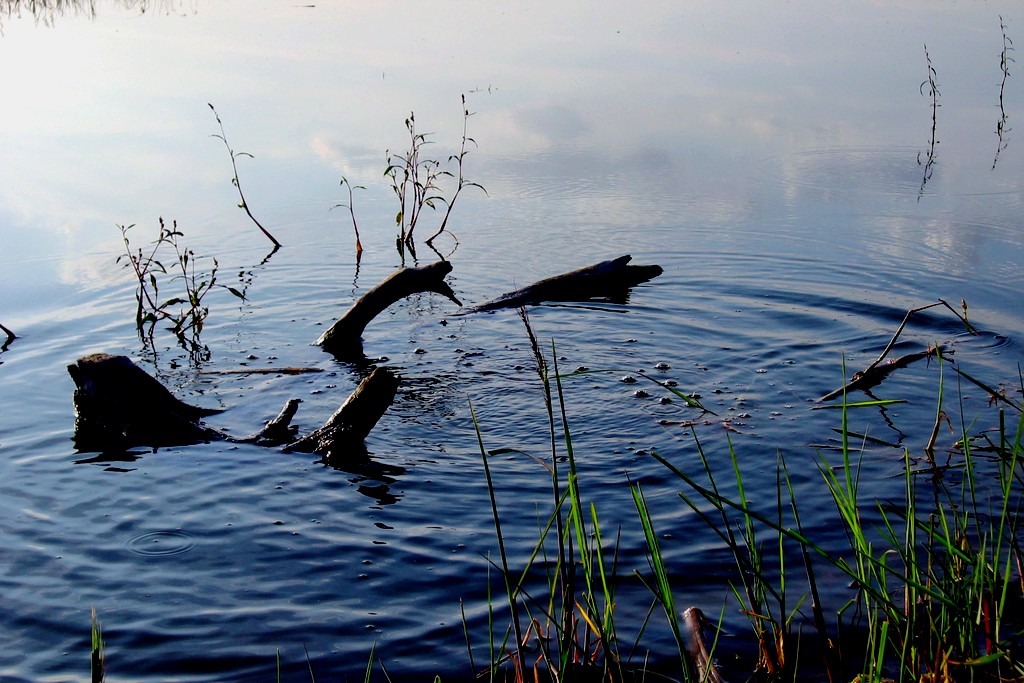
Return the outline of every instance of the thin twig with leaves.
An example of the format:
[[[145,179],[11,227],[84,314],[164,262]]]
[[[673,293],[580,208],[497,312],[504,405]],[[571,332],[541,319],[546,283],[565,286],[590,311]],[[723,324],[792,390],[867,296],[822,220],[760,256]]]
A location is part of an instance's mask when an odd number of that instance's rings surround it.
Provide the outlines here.
[[[476,147],[476,141],[468,135],[468,120],[473,115],[466,106],[466,98],[464,93],[461,97],[463,112],[463,126],[462,139],[459,153],[449,156],[449,162],[455,162],[457,170],[457,185],[455,191],[450,199],[445,199],[442,195],[439,199],[446,204],[446,212],[437,231],[426,241],[427,246],[431,245],[436,238],[446,230],[448,222],[457,199],[465,187],[473,187],[478,188],[487,194],[486,189],[478,183],[465,180],[464,167],[465,158],[468,153],[467,143],[471,143]]]
[[[927,65],[928,77],[919,87],[921,94],[930,98],[931,102],[932,120],[930,141],[923,165],[920,152],[918,156],[918,164],[924,166],[924,173],[919,191],[918,200],[923,196],[925,186],[932,176],[936,160],[937,132],[937,109],[941,106],[938,102],[939,92],[936,79],[937,73],[933,66],[926,44],[924,50]]]
[[[225,146],[229,154],[233,171],[232,183],[236,189],[238,193],[240,201],[238,206],[243,209],[253,222],[273,244],[275,248],[279,248],[281,244],[256,218],[252,213],[246,200],[241,187],[238,172],[236,160],[238,156],[245,156],[250,158],[254,158],[253,154],[246,152],[235,152],[232,148],[227,140],[223,124],[213,104],[207,103],[214,114],[221,131],[220,134],[214,134],[211,136],[221,140]]]
[[[344,175],[339,182],[341,186],[347,188],[349,198],[347,203],[338,204],[330,208],[347,208],[349,212],[356,239],[356,248],[357,258],[362,254],[363,248],[361,242],[358,225],[354,211],[353,189],[366,189],[365,186],[359,185],[353,186]]]
[[[1007,81],[1010,75],[1009,64],[1015,61],[1009,54],[1014,49],[1012,39],[1009,38],[1004,19],[1000,14],[999,18],[1003,44],[1000,56],[1000,68],[1002,77],[999,88],[998,101],[1000,116],[997,121],[996,132],[998,139],[997,149],[993,160],[992,169],[996,167],[1001,152],[1009,144],[1006,135],[1010,130],[1007,126],[1008,118],[1004,103],[1004,96]]]

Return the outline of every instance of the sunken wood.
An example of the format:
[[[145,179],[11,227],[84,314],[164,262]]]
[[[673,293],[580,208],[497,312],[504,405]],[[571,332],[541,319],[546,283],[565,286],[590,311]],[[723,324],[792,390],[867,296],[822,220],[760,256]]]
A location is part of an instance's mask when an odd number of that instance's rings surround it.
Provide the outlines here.
[[[376,367],[359,385],[340,408],[330,417],[324,425],[308,435],[288,445],[285,450],[315,453],[332,459],[354,444],[361,444],[393,401],[399,384],[399,378],[386,368]]]
[[[625,301],[631,288],[661,275],[664,269],[656,265],[629,265],[632,256],[625,255],[618,258],[602,262],[542,280],[522,289],[507,293],[491,301],[473,308],[470,312],[480,312],[538,304],[549,301],[585,301],[602,298],[618,301]]]
[[[442,294],[460,306],[462,305],[444,278],[452,269],[451,262],[440,261],[428,266],[401,268],[364,294],[327,330],[314,342],[333,355],[344,357],[362,356],[362,335],[366,327],[376,316],[401,299],[416,293],[431,292]]]

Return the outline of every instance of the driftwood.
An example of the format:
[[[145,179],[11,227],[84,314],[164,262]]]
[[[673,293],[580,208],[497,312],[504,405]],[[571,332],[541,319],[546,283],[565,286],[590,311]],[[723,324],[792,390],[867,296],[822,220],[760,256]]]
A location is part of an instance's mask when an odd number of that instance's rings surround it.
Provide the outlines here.
[[[908,310],[896,331],[881,353],[865,370],[855,373],[847,384],[819,398],[818,402],[828,401],[853,390],[867,390],[877,385],[895,370],[906,366],[918,360],[932,356],[939,358],[946,358],[946,354],[953,354],[949,345],[940,345],[893,359],[885,360],[909,322],[913,315],[932,308],[945,307],[962,323],[967,331],[972,334],[978,333],[967,319],[967,302],[961,302],[962,314],[958,312],[945,300],[940,299],[935,302]]]
[[[364,379],[341,408],[321,427],[305,437],[295,440],[296,427],[289,425],[300,402],[297,398],[289,401],[278,416],[255,435],[238,439],[201,423],[201,418],[223,411],[192,406],[177,399],[165,387],[126,357],[95,353],[80,359],[67,368],[76,385],[74,396],[76,419],[74,440],[79,451],[118,451],[137,446],[155,447],[192,444],[217,440],[252,443],[265,446],[285,446],[286,450],[316,453],[330,458],[361,444],[393,400],[399,381],[398,377],[387,369],[378,367]]]
[[[414,293],[431,292],[442,294],[461,307],[461,303],[445,280],[445,276],[451,272],[453,266],[447,261],[440,261],[427,266],[399,269],[363,295],[327,330],[314,342],[337,357],[345,359],[359,359],[363,357],[362,336],[367,325],[377,316],[397,301]],[[525,288],[505,294],[489,302],[467,310],[463,314],[536,304],[546,301],[586,301],[601,298],[616,301],[625,301],[631,288],[660,275],[664,270],[658,265],[629,266],[630,254],[539,281]]]
[[[482,312],[505,308],[514,308],[549,301],[586,301],[603,297],[615,301],[625,301],[630,289],[641,283],[648,281],[662,274],[663,269],[656,265],[627,265],[632,257],[625,255],[615,259],[598,263],[567,273],[541,280],[527,287],[503,295],[489,302],[472,308],[469,312]]]
[[[843,394],[858,390],[868,390],[878,385],[891,373],[896,370],[907,366],[916,361],[933,356],[937,358],[944,358],[944,354],[949,353],[949,346],[943,345],[908,354],[886,361],[876,361],[865,369],[854,374],[849,382],[843,386],[832,391],[818,399],[818,403],[832,400]]]
[[[442,294],[460,306],[462,305],[444,278],[452,269],[451,262],[440,261],[430,265],[414,268],[403,268],[394,272],[386,279],[359,298],[346,313],[318,338],[315,343],[336,356],[343,357],[362,357],[362,334],[368,323],[395,302],[414,293],[431,292]]]

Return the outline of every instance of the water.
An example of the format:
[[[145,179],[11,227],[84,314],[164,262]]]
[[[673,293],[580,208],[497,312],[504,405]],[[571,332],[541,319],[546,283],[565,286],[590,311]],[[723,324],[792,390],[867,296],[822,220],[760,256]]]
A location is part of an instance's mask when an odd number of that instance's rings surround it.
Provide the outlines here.
[[[998,155],[1000,13],[1014,39],[1020,22],[1010,3],[879,7],[791,2],[784,10],[697,3],[592,9],[573,5],[284,6],[247,12],[232,4],[198,2],[129,7],[100,3],[93,13],[3,17],[0,197],[0,322],[20,335],[0,356],[0,585],[4,599],[0,674],[6,681],[87,679],[90,607],[104,623],[111,677],[121,680],[274,680],[278,651],[287,680],[309,680],[304,647],[320,681],[361,676],[373,644],[393,676],[469,677],[461,610],[466,612],[480,664],[496,547],[470,401],[488,447],[547,453],[545,412],[522,324],[511,310],[463,317],[441,296],[414,296],[383,313],[365,332],[365,349],[402,375],[399,397],[366,442],[371,464],[333,470],[304,456],[230,442],[135,452],[120,460],[74,451],[69,362],[97,350],[130,355],[187,401],[227,410],[207,422],[238,436],[254,432],[290,398],[302,398],[297,421],[308,430],[326,418],[358,383],[358,373],[310,344],[357,296],[402,264],[390,225],[396,207],[382,176],[385,149],[403,149],[410,110],[439,160],[458,150],[463,92],[472,111],[467,176],[488,190],[463,194],[454,213],[451,284],[462,301],[473,305],[538,279],[626,253],[666,270],[622,303],[535,306],[530,320],[563,369],[609,369],[565,381],[584,498],[596,500],[605,529],[623,528],[620,575],[647,566],[626,478],[643,483],[678,586],[678,600],[718,613],[732,566],[728,555],[674,495],[681,485],[648,455],[652,448],[689,472],[699,467],[693,433],[682,424],[700,415],[638,375],[674,380],[718,415],[700,418],[695,431],[714,466],[725,467],[730,439],[749,478],[772,504],[777,454],[788,458],[809,533],[829,547],[842,548],[816,465],[820,454],[834,463],[836,412],[808,410],[815,399],[876,358],[910,308],[945,299],[958,309],[963,298],[981,335],[969,336],[950,313],[935,308],[915,318],[896,353],[950,340],[964,369],[1020,398],[1013,382],[1022,354],[1022,158],[1013,128],[1023,100],[1015,73],[1006,82],[1003,104],[1010,130]],[[122,247],[116,224],[132,224],[137,245],[153,238],[158,217],[176,220],[199,257],[217,256],[223,283],[246,287],[246,302],[215,292],[204,340],[213,352],[203,371],[287,365],[321,367],[322,373],[292,376],[203,374],[159,331],[155,358],[134,333],[132,279],[115,261]],[[875,393],[909,403],[854,414],[852,429],[908,447],[917,465],[934,418],[939,367],[919,363],[898,372]],[[544,469],[527,458],[505,455],[492,460],[513,564],[529,554],[550,497]],[[269,244],[236,206],[229,161],[207,102],[215,104],[239,158],[239,174],[252,211],[286,246],[268,259]],[[899,495],[902,450],[878,446],[866,450],[864,479],[871,495]],[[650,603],[632,578],[621,589],[617,615],[623,635],[634,633]],[[923,165],[931,135],[925,42],[940,88],[937,159],[929,178]],[[352,181],[365,252],[357,268],[340,176]],[[995,424],[983,391],[965,385],[963,419]],[[730,608],[725,621],[728,647],[746,649],[744,619]],[[646,646],[671,653],[665,629],[645,634]],[[825,578],[837,602],[845,599],[843,581]],[[944,430],[938,443],[945,454],[956,436]],[[420,264],[437,258],[420,245]]]

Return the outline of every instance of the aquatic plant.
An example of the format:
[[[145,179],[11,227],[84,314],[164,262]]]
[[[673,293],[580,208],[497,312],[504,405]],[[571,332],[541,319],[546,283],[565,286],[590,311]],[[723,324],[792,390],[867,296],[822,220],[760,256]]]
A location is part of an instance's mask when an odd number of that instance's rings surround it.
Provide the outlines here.
[[[90,661],[91,683],[102,683],[105,677],[106,669],[106,663],[104,651],[104,643],[102,635],[102,628],[97,615],[95,608],[91,608],[91,652]]]
[[[386,165],[383,176],[388,179],[391,190],[398,202],[395,223],[398,228],[396,245],[401,255],[407,249],[415,256],[415,229],[420,223],[425,209],[436,210],[441,204],[446,208],[437,230],[424,242],[433,249],[433,241],[448,229],[448,223],[455,205],[463,190],[471,187],[478,188],[486,194],[486,189],[478,183],[466,179],[464,171],[469,144],[476,145],[475,140],[468,135],[468,120],[474,114],[468,109],[464,93],[461,98],[463,115],[463,129],[459,152],[448,157],[447,164],[454,165],[454,172],[443,166],[441,161],[430,157],[423,152],[433,142],[429,139],[432,134],[417,132],[415,112],[411,112],[404,122],[409,138],[407,150],[395,154],[389,149],[385,151]],[[353,185],[347,177],[342,176],[339,185],[347,191],[348,200],[330,207],[348,209],[356,240],[357,260],[363,249],[354,208],[354,189],[367,189],[362,185]],[[456,185],[449,198],[443,185],[446,178],[454,179]]]
[[[37,23],[41,22],[44,26],[53,26],[57,17],[67,14],[74,16],[85,16],[91,19],[96,17],[96,6],[94,0],[3,0],[0,4],[0,35],[2,35],[3,23],[2,18],[20,17],[23,11],[30,12]],[[143,9],[146,3],[142,2]]]
[[[356,249],[357,259],[360,257],[363,250],[359,233],[358,225],[354,210],[354,205],[353,188],[363,189],[367,189],[361,185],[353,186],[344,175],[340,180],[340,185],[348,190],[348,203],[337,204],[331,209],[340,207],[348,209],[356,240]]]
[[[729,475],[715,471],[694,426],[690,430],[702,471],[690,474],[656,451],[651,454],[685,485],[678,498],[730,551],[736,569],[727,591],[748,620],[755,650],[754,679],[766,681],[797,680],[800,667],[809,667],[831,681],[1003,681],[1024,679],[1024,641],[1018,615],[1024,613],[1024,558],[1019,521],[1024,498],[1024,405],[976,379],[941,353],[933,354],[939,366],[936,424],[953,424],[944,378],[949,368],[1001,404],[998,430],[974,433],[974,422],[962,417],[955,449],[963,460],[956,466],[937,464],[935,429],[924,447],[926,468],[917,466],[909,448],[903,448],[904,501],[868,499],[861,491],[863,455],[847,420],[850,412],[890,402],[883,400],[852,401],[850,384],[841,388],[840,461],[837,465],[819,453],[818,472],[836,513],[833,526],[841,529],[848,545],[835,548],[813,540],[805,530],[788,464],[777,455],[776,482],[767,502],[747,488],[737,447],[727,438]],[[561,380],[582,372],[559,374],[553,347],[549,370],[525,312],[521,311],[541,383],[548,417],[550,454],[543,458],[512,448],[486,449],[481,427],[473,413],[501,558],[492,564],[502,579],[511,621],[504,633],[496,630],[490,601],[490,680],[498,678],[501,665],[511,665],[511,678],[560,680],[584,674],[596,680],[617,681],[653,673],[630,665],[630,648],[623,647],[615,613],[621,529],[609,543],[595,504],[583,502]],[[720,680],[713,658],[718,637],[708,646],[701,629],[714,627],[696,607],[681,613],[663,546],[641,485],[628,481],[641,525],[648,564],[646,572],[634,571],[664,613],[680,659],[674,674],[682,680]],[[513,571],[506,551],[492,457],[521,454],[543,465],[552,481],[552,512],[541,520],[538,540],[523,569]],[[965,302],[959,312],[942,300],[909,310],[874,366],[879,367],[914,315],[942,305],[970,331]],[[830,621],[819,587],[820,579],[838,572],[851,591],[826,596],[839,607]],[[547,567],[542,591],[532,590],[541,561]],[[812,659],[801,655],[801,640],[813,639]],[[962,388],[958,388],[960,415],[964,415]],[[569,472],[559,474],[559,462],[568,463]]]
[[[417,133],[414,112],[405,119],[405,125],[410,137],[409,147],[403,154],[392,154],[389,149],[385,152],[388,162],[384,175],[389,179],[392,190],[398,200],[399,208],[395,218],[396,224],[399,228],[399,240],[408,247],[412,245],[414,230],[424,207],[435,208],[435,203],[440,197],[437,182],[441,174],[440,163],[434,159],[421,157],[422,148],[428,144],[428,134]]]
[[[438,229],[426,242],[429,246],[442,233],[446,231],[449,218],[456,202],[463,189],[471,186],[486,191],[481,184],[465,180],[464,169],[468,143],[476,144],[474,139],[468,136],[468,120],[473,115],[466,106],[466,96],[462,94],[463,126],[462,140],[459,153],[448,156],[448,164],[455,163],[455,172],[443,168],[441,162],[424,155],[424,148],[430,143],[430,134],[417,132],[414,111],[404,120],[409,136],[409,146],[403,153],[385,152],[387,163],[384,173],[399,204],[395,219],[399,232],[397,240],[400,252],[403,246],[414,250],[414,232],[426,207],[434,211],[441,203],[447,208]],[[456,187],[450,198],[446,197],[441,184],[443,178],[456,178]]]
[[[926,44],[924,50],[927,67],[927,79],[921,83],[919,90],[921,94],[930,98],[931,112],[931,134],[923,165],[920,152],[918,156],[918,164],[924,166],[924,171],[921,185],[919,191],[918,200],[923,195],[925,186],[932,176],[936,160],[937,132],[937,110],[940,106],[938,100],[940,95],[936,81],[937,73],[933,66]]]
[[[1013,615],[1021,613],[1024,557],[1020,541],[1019,513],[1023,502],[1024,416],[1018,409],[1017,428],[1007,431],[1002,412],[997,437],[986,436],[997,485],[991,505],[985,505],[979,461],[968,421],[961,422],[959,486],[947,484],[948,474],[932,461],[928,469],[915,471],[909,449],[904,449],[905,496],[901,505],[890,501],[865,501],[859,491],[861,464],[848,424],[848,412],[874,402],[848,402],[844,394],[841,425],[841,462],[834,466],[822,456],[817,467],[832,498],[849,546],[846,551],[829,551],[804,534],[784,459],[780,460],[774,512],[759,511],[745,493],[737,458],[732,454],[736,496],[725,495],[702,454],[706,483],[701,483],[657,453],[653,454],[697,495],[681,491],[680,498],[726,543],[736,558],[738,587],[732,590],[751,620],[760,653],[758,668],[769,680],[788,680],[796,675],[787,642],[793,637],[792,620],[800,611],[802,598],[791,611],[783,610],[787,585],[784,545],[795,546],[803,559],[823,667],[830,680],[887,681],[1019,680],[1024,674],[1021,633]],[[811,557],[820,559],[849,579],[853,594],[838,611],[834,630],[825,625]],[[776,534],[779,550],[775,568],[767,572],[754,539],[758,525]],[[929,476],[933,486],[929,505],[923,505],[917,490],[920,477]],[[711,504],[722,516],[717,521],[702,511],[701,501]],[[791,519],[783,516],[783,491],[787,495]],[[772,614],[764,597],[769,595],[780,609]],[[944,409],[943,384],[940,378],[938,409]],[[878,516],[875,524],[865,522],[868,511]],[[740,528],[742,543],[735,538],[732,528]]]
[[[213,104],[207,103],[213,112],[221,132],[212,136],[222,141],[228,152],[230,159],[233,173],[232,182],[239,196],[239,208],[243,209],[252,221],[273,244],[275,249],[279,248],[281,244],[256,218],[252,213],[242,190],[238,173],[237,162],[237,157],[243,156],[253,158],[255,157],[249,152],[235,152],[228,142],[222,121]]]
[[[463,127],[460,150],[458,154],[449,156],[449,162],[456,163],[456,188],[450,199],[440,198],[438,199],[446,204],[445,214],[436,232],[426,240],[426,244],[432,245],[433,241],[446,230],[448,221],[458,197],[465,187],[475,187],[487,194],[485,188],[478,183],[467,181],[464,175],[464,166],[465,158],[468,153],[467,143],[471,143],[476,147],[476,141],[468,136],[468,119],[473,115],[466,106],[466,98],[464,93],[461,97],[463,113]]]
[[[209,349],[201,341],[201,334],[210,309],[204,302],[205,297],[216,288],[224,289],[244,301],[245,295],[238,289],[217,283],[218,260],[214,257],[209,272],[197,271],[197,258],[193,250],[178,241],[184,236],[174,220],[169,228],[161,217],[158,236],[146,254],[141,247],[132,247],[128,233],[135,225],[118,225],[126,252],[115,260],[131,270],[136,280],[136,328],[144,344],[153,347],[153,334],[156,323],[169,322],[169,329],[182,347],[188,351],[192,360],[197,362],[209,358]],[[167,247],[173,251],[174,261],[169,270],[162,260],[162,253]],[[168,298],[161,297],[161,287],[165,291],[174,287],[177,291]]]
[[[1011,130],[1007,127],[1008,117],[1005,109],[1004,96],[1007,81],[1010,75],[1009,64],[1015,60],[1008,54],[1014,50],[1013,43],[1007,33],[1007,27],[1001,14],[999,18],[1002,40],[1002,49],[1000,55],[1000,63],[1001,79],[998,94],[998,104],[1000,115],[997,121],[995,132],[998,138],[997,149],[993,160],[992,169],[996,167],[1001,152],[1009,144],[1005,136]]]
[[[586,515],[580,493],[571,434],[565,417],[563,396],[555,362],[554,377],[562,422],[564,454],[570,471],[564,480],[559,471],[558,435],[551,373],[529,322],[525,309],[520,308],[520,315],[526,327],[548,417],[549,458],[545,460],[517,449],[503,448],[489,450],[485,448],[480,426],[473,414],[492,509],[500,559],[500,571],[510,612],[510,627],[502,639],[501,657],[492,654],[489,675],[494,680],[503,661],[511,661],[516,682],[535,678],[542,666],[557,681],[571,674],[572,669],[584,663],[600,667],[602,679],[615,672],[614,678],[621,679],[621,665],[613,617],[616,545],[603,545],[596,508],[592,505]],[[489,458],[502,454],[515,454],[529,457],[543,466],[551,479],[553,508],[541,530],[539,539],[525,566],[517,577],[510,568],[504,543],[496,491]],[[535,562],[542,558],[550,569],[546,571],[546,595],[532,595],[526,586]],[[532,635],[538,653],[531,666],[527,664],[526,653]],[[547,558],[548,535],[554,533],[555,557]],[[496,635],[491,632],[489,640],[493,643]]]
[[[490,500],[500,561],[492,564],[501,575],[511,621],[503,634],[494,631],[493,608],[489,601],[490,629],[488,634],[490,662],[486,675],[493,681],[500,678],[500,667],[510,662],[514,681],[546,679],[561,681],[586,676],[588,680],[621,681],[632,675],[643,675],[644,667],[631,665],[629,653],[636,651],[640,634],[628,649],[622,646],[615,618],[616,588],[620,581],[618,574],[620,531],[611,536],[601,524],[596,503],[583,501],[562,383],[557,364],[557,355],[552,345],[550,367],[541,350],[524,307],[518,310],[527,332],[547,414],[547,432],[550,451],[545,459],[515,448],[486,449],[481,427],[471,406]],[[548,516],[540,520],[539,537],[523,568],[513,572],[506,551],[491,458],[500,455],[524,456],[543,466],[551,481],[552,510]],[[684,680],[699,680],[668,587],[668,573],[640,487],[635,488],[635,497],[647,537],[652,580],[641,578],[664,607],[677,642]],[[540,591],[530,589],[538,574],[545,578]],[[560,472],[559,461],[567,462],[568,472]]]

